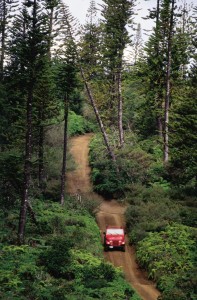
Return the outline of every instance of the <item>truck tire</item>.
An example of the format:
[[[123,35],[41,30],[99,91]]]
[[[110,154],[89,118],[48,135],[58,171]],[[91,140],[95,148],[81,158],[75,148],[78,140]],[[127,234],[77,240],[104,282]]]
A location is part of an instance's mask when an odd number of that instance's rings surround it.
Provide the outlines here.
[[[104,251],[107,252],[108,250],[108,246],[104,245]]]
[[[125,246],[122,246],[122,252],[125,252]]]

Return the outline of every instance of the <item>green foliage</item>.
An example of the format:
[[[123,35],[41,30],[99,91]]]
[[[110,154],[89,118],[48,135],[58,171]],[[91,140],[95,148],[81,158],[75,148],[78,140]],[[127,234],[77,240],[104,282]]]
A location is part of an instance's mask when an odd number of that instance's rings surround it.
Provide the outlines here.
[[[64,208],[60,206],[59,203],[36,201],[34,204],[38,225],[37,227],[29,221],[27,222],[26,235],[29,245],[20,246],[3,246],[1,250],[0,263],[0,283],[1,285],[0,298],[5,299],[39,299],[43,300],[54,299],[72,300],[81,299],[94,299],[95,297],[105,299],[113,299],[124,300],[126,296],[133,300],[140,300],[123,277],[122,272],[103,260],[102,256],[102,246],[99,229],[94,218],[87,212],[85,206],[81,207],[81,204],[71,203],[74,199],[71,197],[66,199]]]
[[[16,202],[18,197],[21,195],[23,179],[22,172],[23,172],[22,163],[22,158],[19,153],[17,153],[13,151],[7,151],[5,152],[1,152],[0,155],[0,166],[1,164],[0,173],[0,202],[1,208],[8,209],[13,206]]]
[[[115,168],[112,162],[109,158],[104,145],[103,144],[102,137],[99,135],[95,135],[90,144],[90,149],[89,154],[90,162],[92,169],[92,173],[91,175],[94,186],[94,189],[98,192],[103,194],[107,196],[114,194],[117,192],[121,191],[122,187],[121,186],[121,181],[117,177]]]
[[[19,299],[25,299],[25,297],[31,289],[31,283],[35,280],[39,273],[43,271],[36,266],[37,252],[36,250],[25,245],[26,246],[6,246],[1,249],[0,264],[0,282],[1,286],[0,297],[2,299],[12,299],[17,298],[20,294],[21,298]]]
[[[178,224],[167,225],[165,230],[158,233],[150,233],[145,239],[138,243],[137,252],[137,259],[143,267],[147,268],[150,278],[151,278],[157,281],[158,286],[163,292],[161,299],[177,299],[175,296],[181,295],[179,299],[194,299],[196,282],[194,271],[196,267],[196,247],[192,229],[186,226]]]
[[[154,187],[149,189],[138,186],[133,185],[133,194],[126,195],[128,200],[131,204],[128,208],[125,215],[127,227],[129,231],[129,238],[131,243],[136,243],[140,241],[147,236],[149,232],[159,232],[165,229],[165,227],[173,222],[180,222],[181,219],[180,214],[180,208],[178,204],[172,202],[168,197],[166,192],[162,188]]]
[[[124,120],[124,126],[129,129],[139,133],[141,137],[142,136],[146,137],[150,137],[155,134],[156,126],[155,117],[153,109],[149,102],[147,104],[147,97],[153,98],[152,94],[150,95],[144,91],[145,87],[144,81],[141,77],[141,72],[136,72],[135,68],[131,68],[128,73],[124,74],[127,76],[123,84],[123,93],[125,101],[124,106],[125,107],[123,116]],[[143,63],[142,66],[138,65],[137,69],[144,67]]]
[[[69,135],[71,136],[83,134],[90,132],[94,132],[96,127],[95,126],[94,124],[93,124],[89,121],[83,118],[83,116],[79,115],[78,116],[75,112],[71,111],[69,114],[68,129]]]
[[[63,236],[64,237],[58,236],[60,237],[56,237],[51,240],[49,246],[50,246],[45,252],[41,253],[40,258],[40,263],[46,267],[49,274],[56,278],[68,278],[68,272],[69,266],[71,262],[70,248],[72,246],[70,241]]]
[[[161,152],[159,146],[157,146],[155,141],[146,141],[138,143],[135,135],[126,133],[125,136],[125,146],[121,149],[116,149],[116,155],[119,172],[117,175],[116,169],[113,163],[109,158],[105,148],[103,144],[101,136],[97,135],[93,137],[90,146],[90,150],[89,154],[90,158],[90,162],[92,169],[92,180],[96,191],[105,195],[108,196],[118,197],[124,195],[125,191],[129,186],[131,184],[135,184],[153,185],[163,186],[168,190],[169,184],[165,178],[164,168],[161,162]],[[115,142],[117,137],[115,133],[111,137],[111,144]]]
[[[93,298],[97,298],[100,299],[104,298],[111,299],[125,299],[126,295],[132,297],[128,299],[140,299],[132,290],[128,284],[124,280],[122,276],[122,272],[118,269],[114,269],[112,265],[108,263],[104,263],[97,258],[81,250],[81,251],[78,250],[73,252],[74,258],[73,269],[75,269],[77,278],[76,279],[78,282],[81,278],[83,285],[83,290],[81,286],[76,289],[79,291],[85,293],[84,296],[88,295]]]
[[[197,104],[195,100],[197,96],[196,89],[191,87],[185,86],[187,87],[179,87],[176,92],[176,102],[173,107],[172,113],[172,119],[171,150],[172,156],[169,168],[169,173],[170,173],[172,182],[177,185],[187,184],[193,180],[193,186],[197,185],[196,184],[197,162],[197,141],[195,133],[197,129]]]

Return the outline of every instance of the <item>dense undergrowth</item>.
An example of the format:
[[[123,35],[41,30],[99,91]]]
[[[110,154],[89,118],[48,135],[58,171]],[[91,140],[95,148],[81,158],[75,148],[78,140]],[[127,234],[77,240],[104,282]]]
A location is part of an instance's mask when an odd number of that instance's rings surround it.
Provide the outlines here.
[[[1,194],[0,229],[0,299],[7,300],[18,299],[61,300],[120,299],[140,300],[138,296],[124,278],[122,271],[105,262],[103,258],[103,250],[100,232],[95,220],[95,213],[100,202],[90,199],[83,199],[81,204],[76,197],[66,197],[64,208],[59,203],[59,178],[61,167],[63,127],[61,124],[48,127],[46,135],[45,152],[46,170],[46,184],[43,195],[41,194],[32,176],[31,201],[37,223],[28,213],[26,226],[25,245],[17,246],[18,217],[20,204],[20,194],[22,183],[20,159],[16,160],[16,156],[8,156],[6,162],[7,172],[2,168],[1,173],[12,188],[12,197],[8,198],[7,194]],[[90,126],[82,117],[71,113],[69,119],[69,136],[89,132]],[[73,170],[75,166],[72,157],[68,154],[67,170]],[[17,178],[17,184],[12,185],[11,178]],[[9,162],[12,167],[9,169]]]
[[[127,203],[128,207],[125,214],[127,229],[130,243],[135,245],[137,253],[137,257],[139,265],[147,270],[149,277],[157,282],[157,286],[162,293],[159,299],[166,300],[172,300],[177,299],[181,300],[196,299],[197,295],[197,278],[195,274],[197,257],[196,256],[196,241],[197,233],[196,228],[197,222],[196,218],[197,214],[195,190],[195,186],[173,186],[170,180],[170,176],[163,166],[162,159],[162,151],[153,139],[145,140],[140,140],[134,135],[129,134],[126,138],[124,149],[116,149],[117,164],[119,169],[119,174],[116,173],[116,169],[109,159],[106,151],[102,144],[101,135],[95,136],[90,145],[90,162],[92,169],[92,180],[96,191],[107,197],[114,197]],[[111,144],[117,138],[112,137]]]
[[[38,200],[34,202],[34,207],[37,218],[37,226],[29,218],[26,228],[26,244],[22,246],[17,246],[12,239],[16,236],[17,220],[17,211],[13,211],[6,219],[5,215],[1,215],[1,228],[3,229],[0,235],[1,241],[0,274],[0,282],[1,288],[0,295],[0,299],[71,299],[75,300],[80,299],[127,299],[139,299],[130,286],[125,280],[121,271],[115,268],[110,264],[103,261],[102,254],[102,247],[99,229],[95,221],[94,216],[90,214],[94,211],[98,203],[93,205],[85,201],[83,206],[74,198],[67,198],[65,206],[61,207],[59,203]]]
[[[18,219],[20,207],[20,197],[23,181],[20,155],[16,160],[16,153],[7,153],[7,158],[2,157],[2,163],[1,174],[4,181],[10,183],[6,192],[0,194],[0,202],[1,206],[0,217],[0,299],[7,300],[18,299],[61,300],[120,299],[140,300],[140,299],[125,280],[122,271],[105,262],[103,258],[103,250],[100,232],[95,220],[95,212],[100,203],[92,199],[83,199],[82,204],[74,197],[66,197],[63,208],[57,201],[59,198],[61,162],[63,137],[63,127],[61,123],[54,126],[49,126],[46,131],[45,152],[45,173],[46,185],[41,195],[36,181],[32,175],[30,197],[36,221],[28,213],[26,225],[25,245],[17,246],[17,239]],[[85,133],[94,130],[95,125],[71,111],[69,115],[69,136]],[[76,165],[68,152],[67,170],[74,170]],[[11,179],[15,178],[14,185]]]
[[[19,247],[16,240],[18,224],[19,202],[22,185],[22,172],[20,156],[10,153],[4,154],[1,174],[4,179],[1,184],[9,183],[7,188],[1,196],[0,201],[2,210],[1,215],[0,239],[1,245],[0,270],[0,299],[74,299],[130,299],[135,300],[139,299],[125,280],[121,271],[102,259],[102,247],[99,230],[94,218],[94,213],[98,203],[86,198],[82,205],[74,197],[66,198],[65,206],[61,207],[57,201],[59,197],[59,178],[61,167],[63,132],[63,126],[59,124],[48,128],[46,135],[45,151],[46,173],[46,185],[41,195],[32,176],[31,197],[34,211],[37,219],[36,225],[28,214],[26,229],[26,244]],[[171,183],[162,162],[162,151],[154,140],[140,140],[133,132],[125,136],[125,148],[115,150],[119,172],[117,176],[116,168],[110,161],[100,135],[95,135],[90,146],[90,164],[92,168],[92,180],[96,191],[109,198],[113,197],[126,202],[128,206],[125,216],[129,240],[136,247],[138,261],[142,268],[146,268],[150,277],[157,282],[157,286],[162,291],[161,300],[181,300],[196,299],[196,288],[197,284],[195,275],[196,261],[196,218],[195,195],[190,186],[175,188]],[[69,136],[86,133],[92,130],[91,123],[86,123],[81,116],[70,113]],[[72,159],[68,154],[67,170],[73,170],[75,165]],[[117,133],[111,133],[111,144],[114,148],[117,143]]]

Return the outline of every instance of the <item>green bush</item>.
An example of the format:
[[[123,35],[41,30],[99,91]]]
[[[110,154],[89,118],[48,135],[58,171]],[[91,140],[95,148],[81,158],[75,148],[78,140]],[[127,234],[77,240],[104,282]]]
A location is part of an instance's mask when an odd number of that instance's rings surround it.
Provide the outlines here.
[[[115,299],[122,300],[127,297],[131,300],[140,300],[139,296],[133,291],[128,283],[124,279],[120,270],[115,268],[109,263],[104,262],[96,257],[82,250],[76,250],[71,253],[73,253],[74,260],[72,265],[72,269],[75,270],[76,277],[75,281],[79,283],[78,284],[76,291],[81,294],[81,298],[84,292],[84,299],[92,299],[96,298],[101,299],[108,299],[110,300]]]
[[[90,300],[95,298],[124,300],[127,294],[130,300],[140,299],[133,291],[130,286],[123,277],[121,271],[114,268],[111,264],[104,262],[103,257],[103,249],[99,229],[94,218],[86,211],[85,206],[82,208],[76,205],[71,205],[71,198],[67,198],[65,202],[64,208],[57,203],[46,201],[35,201],[34,206],[39,226],[37,227],[28,219],[26,229],[26,240],[29,241],[29,245],[21,246],[6,246],[1,249],[0,264],[0,283],[1,287],[0,296],[1,299],[15,299],[28,300],[32,299],[51,300],[57,299],[68,300],[85,299]]]
[[[166,191],[161,188],[157,187],[147,189],[143,187],[140,193],[140,185],[134,186],[133,184],[133,192],[128,194],[127,198],[130,204],[127,209],[125,215],[126,221],[126,225],[128,229],[129,234],[129,239],[131,243],[136,243],[145,238],[149,232],[159,232],[165,229],[165,227],[173,222],[180,222],[181,220],[180,214],[181,210],[179,205],[169,199]]]
[[[31,285],[36,279],[38,275],[41,271],[36,265],[37,254],[35,250],[27,246],[6,246],[1,249],[0,264],[0,287],[1,285],[0,298],[3,299],[17,299],[20,294],[22,299],[26,299],[24,294],[31,289]]]
[[[87,120],[81,115],[77,115],[75,112],[71,111],[69,112],[68,121],[68,130],[69,136],[72,136],[84,134],[90,132],[94,132],[96,128],[96,127],[94,124]]]
[[[8,209],[8,210],[12,207],[17,204],[17,201],[21,194],[22,187],[23,183],[23,169],[22,156],[18,153],[15,151],[7,151],[5,152],[0,152],[0,167],[1,165],[0,172],[0,205],[3,210],[4,207],[4,210]]]
[[[56,278],[64,278],[68,279],[71,274],[69,273],[69,269],[71,262],[71,260],[70,249],[72,245],[70,241],[64,236],[57,236],[51,240],[50,244],[47,250],[46,251],[41,253],[40,258],[40,264],[45,266],[47,268],[47,272],[52,276]]]
[[[139,183],[137,184],[127,184],[126,189],[126,197],[128,202],[133,205],[139,205],[142,203],[146,203],[150,201],[153,202],[157,203],[161,202],[165,202],[165,201],[170,199],[168,191],[162,187],[160,186],[154,186],[148,187]]]
[[[158,233],[151,233],[144,239],[138,243],[137,250],[137,258],[141,266],[148,270],[149,277],[157,281],[157,285],[162,292],[161,300],[178,299],[195,299],[196,295],[196,279],[195,275],[196,263],[196,246],[192,229],[186,226],[178,224],[174,224],[172,225],[168,225],[165,230]]]
[[[96,135],[91,142],[90,147],[90,151],[89,155],[90,159],[90,164],[92,168],[92,178],[94,189],[98,192],[102,194],[106,197],[113,197],[117,198],[123,196],[125,188],[128,184],[135,183],[146,183],[150,182],[148,173],[149,173],[152,162],[152,157],[139,147],[136,143],[132,143],[126,138],[127,142],[122,149],[115,149],[115,152],[117,160],[117,165],[112,162],[103,143],[103,139],[100,135]],[[115,138],[113,134],[113,140],[111,139],[111,144],[114,143]],[[119,171],[117,173],[117,166],[118,166]]]

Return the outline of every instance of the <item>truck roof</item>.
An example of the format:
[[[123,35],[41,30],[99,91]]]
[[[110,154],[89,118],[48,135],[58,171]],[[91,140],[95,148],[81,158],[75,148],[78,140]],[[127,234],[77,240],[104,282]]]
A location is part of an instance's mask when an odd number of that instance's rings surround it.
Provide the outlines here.
[[[113,228],[107,228],[106,230],[106,234],[109,235],[123,235],[124,234],[124,230],[121,228],[115,228],[111,227]]]

